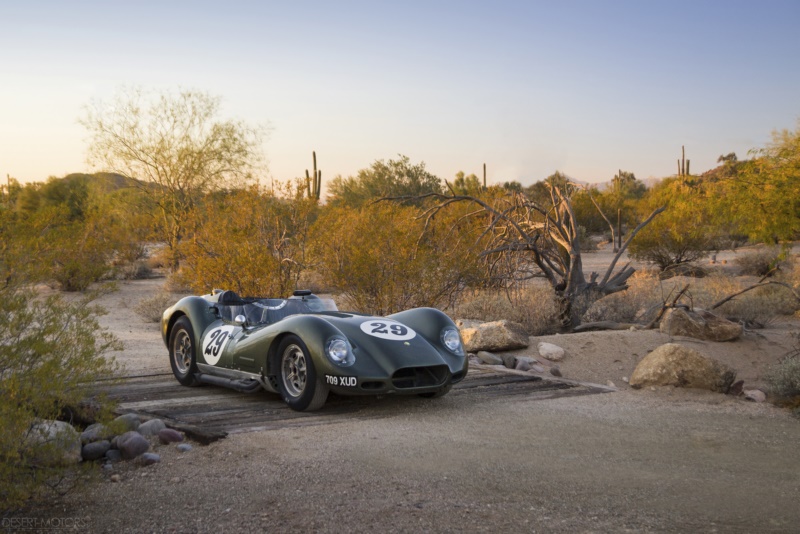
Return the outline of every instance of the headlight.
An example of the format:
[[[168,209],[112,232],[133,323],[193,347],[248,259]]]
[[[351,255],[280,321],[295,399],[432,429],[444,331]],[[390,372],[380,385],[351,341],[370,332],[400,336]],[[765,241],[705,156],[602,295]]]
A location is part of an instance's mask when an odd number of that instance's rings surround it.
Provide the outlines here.
[[[339,338],[334,338],[328,341],[326,349],[327,356],[335,363],[342,366],[347,366],[351,365],[355,362],[355,358],[350,350],[349,345],[345,339]]]
[[[451,327],[443,329],[441,336],[442,341],[446,348],[455,354],[462,355],[463,351],[460,336],[458,330]]]

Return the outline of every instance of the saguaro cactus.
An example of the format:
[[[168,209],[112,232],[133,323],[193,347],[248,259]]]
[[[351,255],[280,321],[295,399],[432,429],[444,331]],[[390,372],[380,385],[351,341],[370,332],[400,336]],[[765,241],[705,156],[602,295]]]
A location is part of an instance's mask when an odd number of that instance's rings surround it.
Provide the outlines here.
[[[321,170],[317,170],[317,163],[315,151],[312,151],[313,161],[313,180],[307,168],[305,172],[306,176],[307,190],[309,198],[313,198],[320,199],[321,189]]]
[[[678,176],[682,177],[690,174],[690,160],[685,160],[685,148],[686,147],[682,146],[682,156],[680,160],[678,160]]]

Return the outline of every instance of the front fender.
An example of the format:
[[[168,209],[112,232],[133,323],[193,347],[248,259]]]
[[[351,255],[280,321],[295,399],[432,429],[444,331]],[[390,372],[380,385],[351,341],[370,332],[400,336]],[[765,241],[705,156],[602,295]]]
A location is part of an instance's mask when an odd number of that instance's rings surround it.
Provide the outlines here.
[[[162,316],[162,338],[166,346],[168,346],[172,328],[177,320],[182,316],[188,316],[194,332],[194,342],[196,347],[201,346],[201,337],[206,328],[213,322],[218,319],[216,313],[212,311],[211,304],[205,298],[194,296],[189,296],[183,298],[164,312]]]

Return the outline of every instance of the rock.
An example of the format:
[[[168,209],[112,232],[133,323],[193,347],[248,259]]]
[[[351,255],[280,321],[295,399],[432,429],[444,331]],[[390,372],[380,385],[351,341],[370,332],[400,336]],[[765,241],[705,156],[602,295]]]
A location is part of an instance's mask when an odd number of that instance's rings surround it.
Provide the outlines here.
[[[705,310],[696,310],[692,311],[681,308],[672,308],[666,312],[660,323],[660,331],[671,336],[685,336],[703,340],[720,342],[738,339],[743,331],[743,327],[739,324],[727,320]]]
[[[42,420],[33,424],[30,430],[24,438],[25,445],[34,449],[33,457],[36,463],[47,466],[68,465],[82,461],[81,452],[82,445],[80,434],[69,423],[53,420]]]
[[[616,386],[614,382],[610,380],[608,380],[606,384],[607,386],[612,388],[616,388]]]
[[[560,370],[559,366],[552,366],[550,369],[550,374],[553,376],[557,377],[561,377],[563,376],[561,371]]]
[[[485,323],[486,321],[475,320],[465,319],[456,319],[455,322],[456,325],[459,330],[467,328],[475,328]]]
[[[139,457],[139,461],[145,466],[154,464],[160,462],[161,458],[158,454],[150,452],[145,452]]]
[[[113,422],[121,426],[125,431],[136,430],[141,424],[138,416],[134,414],[131,413],[127,414],[121,415],[113,420]]]
[[[703,389],[724,393],[728,391],[736,377],[736,371],[726,365],[706,357],[696,350],[673,343],[668,343],[655,349],[638,363],[628,383],[635,388],[640,388],[644,386],[669,385],[680,387]]]
[[[766,396],[764,392],[755,388],[754,390],[747,390],[743,391],[745,399],[751,401],[755,402],[760,403],[764,402],[766,400]]]
[[[192,450],[192,446],[190,444],[186,443],[181,443],[176,446],[177,447],[175,448],[181,452],[187,452]]]
[[[522,325],[506,320],[497,321],[475,324],[469,326],[465,323],[461,330],[461,336],[467,352],[513,350],[529,347],[529,338]]]
[[[728,394],[734,396],[738,396],[742,394],[743,392],[744,381],[743,380],[739,380],[734,383],[731,387],[728,392]]]
[[[531,365],[530,372],[540,373],[544,373],[546,369],[542,366],[537,364]]]
[[[539,353],[542,357],[554,362],[562,361],[565,355],[565,350],[558,346],[550,343],[544,342],[540,342],[538,345],[538,349]]]
[[[114,474],[110,476],[110,481],[116,483],[116,482],[120,482],[121,478],[119,474]]]
[[[622,379],[623,382],[628,383],[629,383],[629,378],[627,376],[623,376]]]
[[[84,445],[91,442],[110,439],[113,435],[113,432],[101,423],[95,423],[88,426],[81,434],[81,441]]]
[[[487,351],[479,351],[476,356],[485,364],[492,365],[503,365],[504,363],[503,359],[500,357]]]
[[[159,419],[152,419],[143,423],[136,429],[138,433],[144,436],[150,436],[157,435],[160,431],[165,429],[166,427],[165,423]]]
[[[95,441],[88,443],[82,447],[81,454],[83,460],[90,461],[97,460],[104,457],[106,453],[110,450],[110,442],[106,439],[101,441]]]
[[[168,428],[165,428],[158,432],[158,437],[162,444],[166,444],[171,443],[182,442],[184,438],[183,434],[176,430]]]
[[[515,369],[519,371],[529,371],[531,368],[531,364],[524,360],[517,360],[516,363]]]
[[[117,446],[123,459],[129,460],[135,458],[140,455],[149,450],[150,445],[147,439],[136,431],[129,431],[117,438]]]
[[[120,451],[116,449],[109,449],[105,454],[105,460],[111,463],[116,463],[122,460],[122,455]]]

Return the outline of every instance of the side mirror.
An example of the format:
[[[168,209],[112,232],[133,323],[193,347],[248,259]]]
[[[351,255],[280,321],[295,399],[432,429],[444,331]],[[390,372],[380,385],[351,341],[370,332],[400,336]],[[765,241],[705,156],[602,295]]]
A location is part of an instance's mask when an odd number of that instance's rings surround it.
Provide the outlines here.
[[[234,322],[236,325],[241,326],[245,324],[246,322],[246,316],[242,314],[240,314],[235,317]]]

